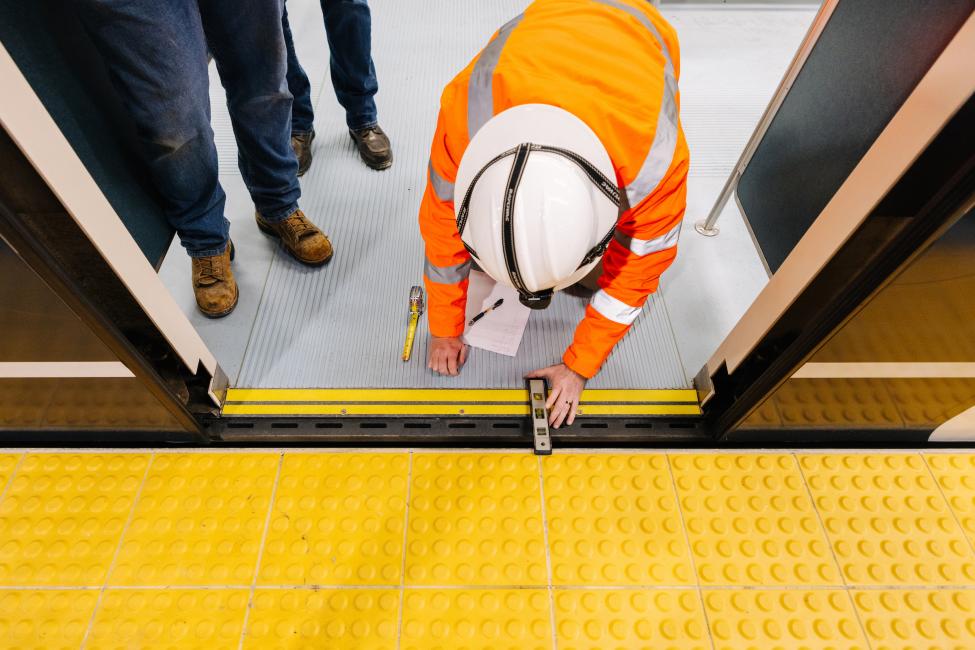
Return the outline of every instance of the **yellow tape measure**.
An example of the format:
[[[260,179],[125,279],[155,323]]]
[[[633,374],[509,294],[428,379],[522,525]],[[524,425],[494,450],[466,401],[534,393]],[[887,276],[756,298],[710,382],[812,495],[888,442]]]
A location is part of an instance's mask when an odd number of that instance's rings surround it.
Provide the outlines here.
[[[419,318],[423,311],[423,292],[421,286],[413,286],[410,291],[409,300],[409,319],[407,329],[406,337],[403,348],[402,357],[402,361],[406,362],[410,360],[417,327]]]

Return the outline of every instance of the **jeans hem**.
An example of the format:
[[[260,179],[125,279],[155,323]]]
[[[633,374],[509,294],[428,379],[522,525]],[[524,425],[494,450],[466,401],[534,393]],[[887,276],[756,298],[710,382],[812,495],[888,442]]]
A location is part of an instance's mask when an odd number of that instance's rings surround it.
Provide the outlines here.
[[[350,131],[358,131],[366,129],[374,128],[379,126],[378,119],[372,119],[365,122],[361,123],[361,125],[353,126],[349,122],[349,127]]]
[[[313,127],[306,130],[304,129],[292,129],[291,134],[292,137],[297,136],[306,136],[315,132]]]
[[[188,256],[192,258],[209,257],[221,255],[227,250],[227,242],[222,247],[218,248],[199,251],[193,251],[187,250]]]
[[[265,221],[274,223],[282,221],[299,209],[298,203],[294,203],[289,207],[271,212],[266,212],[260,209],[259,212]]]

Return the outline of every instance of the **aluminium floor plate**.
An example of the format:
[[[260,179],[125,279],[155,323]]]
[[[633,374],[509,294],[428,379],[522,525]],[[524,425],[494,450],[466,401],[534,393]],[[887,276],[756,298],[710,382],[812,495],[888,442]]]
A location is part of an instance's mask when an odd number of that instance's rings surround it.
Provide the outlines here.
[[[404,3],[375,2],[374,55],[380,79],[380,117],[395,146],[396,164],[389,170],[377,174],[357,161],[327,83],[319,99],[315,163],[304,179],[302,208],[326,229],[336,246],[336,256],[324,270],[307,269],[278,252],[272,263],[237,385],[247,387],[382,387],[521,388],[523,373],[558,362],[584,310],[587,299],[560,295],[549,310],[533,314],[516,358],[475,350],[460,378],[438,378],[425,367],[427,334],[425,322],[420,326],[414,358],[405,364],[400,361],[409,288],[422,282],[423,247],[416,222],[440,91],[445,81],[466,63],[495,28],[522,9],[523,1],[509,0],[473,10],[469,2],[455,8],[433,1],[421,14],[442,16],[439,21],[416,21],[417,7]],[[688,386],[676,350],[676,344],[662,300],[654,300],[592,386],[607,388],[679,388]],[[441,25],[469,23],[468,31],[444,39]]]

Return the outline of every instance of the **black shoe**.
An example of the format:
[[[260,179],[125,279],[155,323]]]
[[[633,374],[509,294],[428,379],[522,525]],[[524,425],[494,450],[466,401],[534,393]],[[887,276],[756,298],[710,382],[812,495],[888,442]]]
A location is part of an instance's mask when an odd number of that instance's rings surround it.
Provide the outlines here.
[[[311,147],[315,134],[314,130],[303,134],[292,134],[291,139],[291,145],[297,158],[299,166],[297,176],[302,176],[310,167],[312,160],[312,154]]]
[[[382,129],[378,125],[349,132],[358,149],[361,158],[367,166],[375,170],[383,170],[388,168],[392,165],[393,159],[390,141]]]

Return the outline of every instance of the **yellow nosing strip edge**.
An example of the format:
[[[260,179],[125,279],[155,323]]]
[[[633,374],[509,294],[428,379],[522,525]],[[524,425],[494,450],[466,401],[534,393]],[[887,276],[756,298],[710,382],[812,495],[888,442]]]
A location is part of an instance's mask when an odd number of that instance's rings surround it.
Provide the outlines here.
[[[227,401],[232,402],[425,402],[504,402],[521,403],[526,402],[526,391],[522,389],[259,389],[233,388],[228,390]],[[689,389],[630,390],[622,389],[595,389],[583,391],[582,402],[672,402],[697,403],[696,391]]]
[[[223,414],[229,416],[261,415],[268,416],[306,415],[335,416],[527,416],[529,412],[525,391],[517,389],[229,389]],[[584,391],[580,409],[581,415],[616,416],[633,416],[700,415],[696,391],[683,389],[639,390],[597,390]]]

